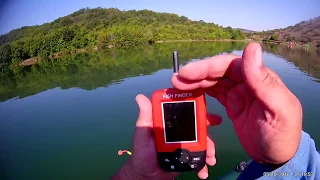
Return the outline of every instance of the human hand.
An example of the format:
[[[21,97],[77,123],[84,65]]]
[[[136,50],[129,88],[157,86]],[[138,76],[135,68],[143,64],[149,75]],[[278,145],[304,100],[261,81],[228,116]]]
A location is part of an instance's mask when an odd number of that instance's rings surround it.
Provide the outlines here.
[[[252,159],[258,162],[275,165],[277,167],[291,159],[295,154],[299,146],[302,128],[302,108],[300,102],[288,89],[275,72],[265,67],[262,61],[262,52],[259,43],[250,43],[245,49],[242,57],[231,55],[223,55],[217,56],[204,60],[188,64],[181,68],[178,75],[173,75],[172,79],[172,83],[175,88],[183,90],[189,90],[201,88],[205,89],[207,94],[216,98],[226,109],[228,115],[232,121],[239,139],[245,150]]]
[[[140,110],[139,117],[136,123],[136,129],[134,134],[133,143],[133,150],[132,155],[128,161],[118,173],[118,174],[114,176],[114,179],[126,179],[126,177],[136,177],[133,179],[150,179],[154,180],[161,179],[165,179],[172,180],[180,174],[178,173],[171,173],[163,171],[159,166],[157,161],[157,157],[154,136],[153,131],[152,108],[151,102],[148,98],[143,95],[137,95],[136,100]],[[215,152],[215,146],[212,140],[208,137],[207,144],[207,152],[206,163],[212,166],[216,163]],[[208,125],[214,126],[220,124],[222,120],[220,116],[212,114],[208,114],[207,119]],[[208,176],[208,169],[206,165],[202,170],[198,172],[198,177],[205,180]]]

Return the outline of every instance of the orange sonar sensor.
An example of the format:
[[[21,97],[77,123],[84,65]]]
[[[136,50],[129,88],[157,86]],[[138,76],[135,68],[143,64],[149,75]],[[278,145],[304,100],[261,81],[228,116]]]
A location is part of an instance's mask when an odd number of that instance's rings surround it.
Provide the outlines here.
[[[207,131],[206,108],[205,94],[202,90],[184,91],[173,88],[167,88],[155,91],[152,96],[153,119],[157,153],[158,155],[158,165],[164,170],[168,172],[175,172],[198,171],[202,169],[205,165],[207,141]],[[178,71],[179,62],[178,53],[174,52],[173,56],[174,66],[174,72]]]

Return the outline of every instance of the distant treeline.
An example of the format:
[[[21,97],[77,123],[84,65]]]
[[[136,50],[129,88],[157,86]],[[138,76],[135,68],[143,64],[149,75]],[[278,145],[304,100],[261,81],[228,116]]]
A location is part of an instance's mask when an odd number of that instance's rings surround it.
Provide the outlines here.
[[[164,13],[159,13],[148,10],[144,10],[136,11],[137,10],[122,11],[112,8],[107,9],[101,8],[92,9],[86,8],[75,12],[67,16],[56,19],[55,21],[38,26],[32,26],[24,27],[12,31],[7,34],[0,36],[0,67],[6,67],[11,63],[15,64],[32,57],[40,57],[45,58],[58,52],[68,52],[77,49],[88,48],[105,48],[109,46],[127,46],[145,43],[152,43],[156,41],[175,40],[194,40],[241,39],[245,39],[245,35],[241,31],[233,29],[230,27],[223,27],[213,23],[207,23],[203,21],[190,21],[187,17],[174,14]]]

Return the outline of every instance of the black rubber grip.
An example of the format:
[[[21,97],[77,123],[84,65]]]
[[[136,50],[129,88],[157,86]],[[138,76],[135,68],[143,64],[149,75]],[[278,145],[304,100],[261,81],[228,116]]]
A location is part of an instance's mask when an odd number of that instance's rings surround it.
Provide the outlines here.
[[[158,152],[158,161],[160,168],[168,172],[179,172],[196,171],[200,171],[205,165],[206,151],[192,152],[186,149],[177,149],[176,151],[168,153],[169,152]]]

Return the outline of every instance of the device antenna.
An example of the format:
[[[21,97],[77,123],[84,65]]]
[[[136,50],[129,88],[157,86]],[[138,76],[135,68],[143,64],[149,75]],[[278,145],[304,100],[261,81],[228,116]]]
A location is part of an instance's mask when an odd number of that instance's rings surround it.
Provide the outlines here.
[[[179,69],[179,56],[177,51],[174,51],[173,54],[173,69],[174,73],[178,73]]]

